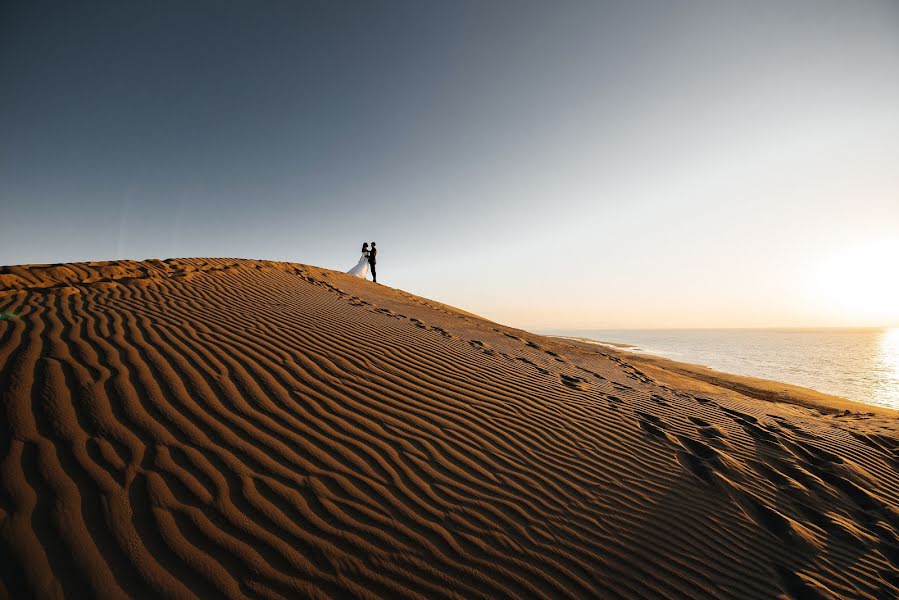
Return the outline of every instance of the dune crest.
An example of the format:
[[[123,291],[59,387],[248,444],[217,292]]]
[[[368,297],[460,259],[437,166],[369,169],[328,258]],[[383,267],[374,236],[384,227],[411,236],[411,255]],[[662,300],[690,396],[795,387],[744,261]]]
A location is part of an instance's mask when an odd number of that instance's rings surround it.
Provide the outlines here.
[[[336,272],[304,265],[236,259],[176,259],[0,267],[0,487],[0,598],[59,597],[282,598],[311,597],[455,598],[544,597],[882,598],[899,596],[899,434],[896,420],[854,412],[826,416],[804,407],[764,402],[735,393],[696,392],[666,384],[615,353],[511,329],[433,301]]]

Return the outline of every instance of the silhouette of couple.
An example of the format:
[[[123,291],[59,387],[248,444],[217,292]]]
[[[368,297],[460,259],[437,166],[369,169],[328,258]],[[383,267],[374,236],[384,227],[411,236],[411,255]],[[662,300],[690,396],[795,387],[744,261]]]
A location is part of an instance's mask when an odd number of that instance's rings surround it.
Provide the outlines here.
[[[370,270],[372,276],[372,280],[377,283],[376,272],[376,262],[377,250],[375,242],[371,242],[371,248],[367,242],[362,245],[362,255],[358,263],[347,273],[364,279]]]

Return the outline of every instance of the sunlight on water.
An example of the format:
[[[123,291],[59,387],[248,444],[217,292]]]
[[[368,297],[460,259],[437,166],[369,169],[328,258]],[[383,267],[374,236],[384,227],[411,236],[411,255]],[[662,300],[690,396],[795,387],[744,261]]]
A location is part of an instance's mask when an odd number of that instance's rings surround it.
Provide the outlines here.
[[[879,390],[878,395],[882,397],[894,407],[899,409],[899,328],[885,329],[879,340],[879,349],[876,368],[882,375],[878,378],[880,385],[883,389]]]
[[[661,330],[554,330],[545,333],[583,337],[598,340],[631,344],[633,351],[650,353],[685,362],[705,365],[721,371],[795,384],[861,402],[899,409],[899,328],[881,329],[864,329]]]

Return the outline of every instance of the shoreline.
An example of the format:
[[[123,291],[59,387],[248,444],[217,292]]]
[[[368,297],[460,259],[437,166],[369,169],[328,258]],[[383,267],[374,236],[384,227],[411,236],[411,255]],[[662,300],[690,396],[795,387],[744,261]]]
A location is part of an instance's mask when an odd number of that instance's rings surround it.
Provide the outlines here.
[[[702,365],[678,361],[643,352],[634,352],[626,349],[637,347],[629,344],[607,342],[580,337],[548,335],[553,339],[575,345],[580,348],[594,350],[599,346],[606,352],[638,366],[656,379],[670,385],[694,391],[733,394],[767,402],[793,404],[816,410],[825,415],[833,415],[849,413],[867,414],[899,418],[899,410],[852,400],[806,387],[779,381],[724,372]]]

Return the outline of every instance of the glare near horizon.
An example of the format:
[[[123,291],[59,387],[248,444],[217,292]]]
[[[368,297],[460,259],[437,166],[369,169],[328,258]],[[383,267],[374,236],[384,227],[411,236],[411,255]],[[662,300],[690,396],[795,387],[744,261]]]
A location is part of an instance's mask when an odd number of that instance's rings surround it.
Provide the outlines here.
[[[223,256],[295,261],[345,271],[355,264],[362,241],[379,242],[379,280],[510,325],[530,329],[814,326],[899,326],[899,4],[890,1],[725,3],[697,0],[669,2],[393,2],[385,4],[243,3],[63,4],[49,11],[27,2],[8,2],[0,12],[0,186],[0,264],[182,256]]]

